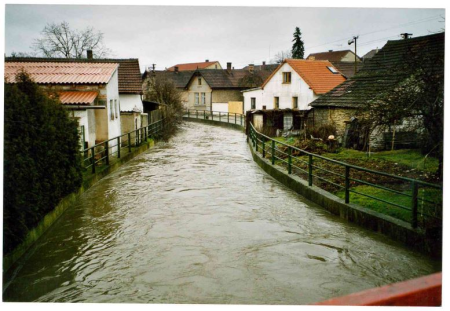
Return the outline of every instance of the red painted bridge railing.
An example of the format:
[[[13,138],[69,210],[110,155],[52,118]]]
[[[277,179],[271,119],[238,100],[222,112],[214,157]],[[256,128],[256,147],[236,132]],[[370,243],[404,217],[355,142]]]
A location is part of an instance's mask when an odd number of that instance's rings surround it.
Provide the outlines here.
[[[381,287],[371,289],[341,297],[330,299],[314,305],[336,305],[359,306],[441,306],[442,296],[442,272],[414,279],[402,282],[391,284]]]

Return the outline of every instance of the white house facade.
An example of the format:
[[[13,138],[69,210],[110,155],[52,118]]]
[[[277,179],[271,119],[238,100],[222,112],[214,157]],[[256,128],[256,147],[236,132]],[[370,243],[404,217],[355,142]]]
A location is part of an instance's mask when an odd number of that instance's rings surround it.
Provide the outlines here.
[[[243,91],[244,99],[244,111],[267,109],[289,109],[308,110],[312,107],[308,105],[323,93],[330,90],[346,80],[328,61],[296,60],[288,59],[278,67],[264,83],[261,88],[252,89]]]

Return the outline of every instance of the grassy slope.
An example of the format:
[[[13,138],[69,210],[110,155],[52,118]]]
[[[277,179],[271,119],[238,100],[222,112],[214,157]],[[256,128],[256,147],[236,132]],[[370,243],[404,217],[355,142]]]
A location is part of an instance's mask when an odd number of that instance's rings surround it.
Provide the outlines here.
[[[337,153],[326,153],[321,155],[323,156],[340,161],[354,164],[362,167],[404,176],[403,172],[407,173],[407,177],[421,179],[436,172],[438,168],[438,159],[430,157],[426,157],[418,150],[398,150],[377,152],[373,152],[369,155],[365,152],[349,149],[342,149]],[[411,197],[394,193],[388,191],[365,185],[355,185],[351,190],[367,195],[375,197],[385,201],[394,203],[406,207],[402,208],[355,193],[350,193],[350,202],[354,203],[408,222],[411,222]],[[427,189],[419,189],[419,198],[425,198],[431,201],[439,202],[442,195],[441,191],[429,188]],[[434,206],[422,202],[419,200],[419,210],[426,209],[434,210]],[[291,144],[294,142],[292,138],[277,137],[276,140],[284,143]],[[334,192],[339,198],[344,198],[344,190]],[[411,196],[411,190],[404,190],[403,193]],[[306,161],[306,156],[301,158]]]

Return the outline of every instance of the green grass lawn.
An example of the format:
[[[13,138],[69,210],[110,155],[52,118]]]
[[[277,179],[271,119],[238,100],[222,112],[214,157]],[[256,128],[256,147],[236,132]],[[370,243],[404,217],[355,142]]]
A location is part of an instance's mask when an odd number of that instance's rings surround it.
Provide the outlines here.
[[[403,191],[404,194],[411,195],[407,196],[403,195],[365,185],[359,185],[361,186],[352,187],[351,190],[374,197],[403,206],[408,209],[405,209],[377,200],[358,194],[350,192],[350,202],[396,218],[409,222],[411,222],[412,216],[412,211],[411,213],[412,205],[411,190]],[[418,198],[418,210],[420,215],[422,211],[428,214],[433,214],[434,205],[428,203],[421,200],[422,198],[426,200],[438,203],[441,199],[442,193],[436,189],[425,189],[419,189]],[[343,199],[345,198],[345,192],[342,190],[334,194]]]
[[[349,149],[342,149],[337,153],[328,153],[323,155],[336,160],[344,161],[350,158],[355,159],[355,158],[363,160],[372,160],[379,159],[398,164],[407,166],[413,169],[425,171],[431,173],[435,173],[439,166],[438,159],[431,157],[426,158],[419,150],[407,149],[395,150],[391,151],[371,152],[370,157],[367,152],[365,152]]]

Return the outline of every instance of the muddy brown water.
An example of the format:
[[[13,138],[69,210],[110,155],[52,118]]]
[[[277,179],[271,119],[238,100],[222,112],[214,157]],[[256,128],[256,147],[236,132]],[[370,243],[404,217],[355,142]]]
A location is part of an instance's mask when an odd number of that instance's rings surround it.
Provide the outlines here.
[[[440,271],[441,263],[409,249],[386,237],[346,222],[304,199],[269,176],[253,162],[243,133],[234,130],[186,122],[179,134],[168,143],[161,143],[133,160],[89,189],[36,244],[14,271],[14,276],[4,287],[3,297],[4,301],[111,302],[250,304],[306,304]]]

